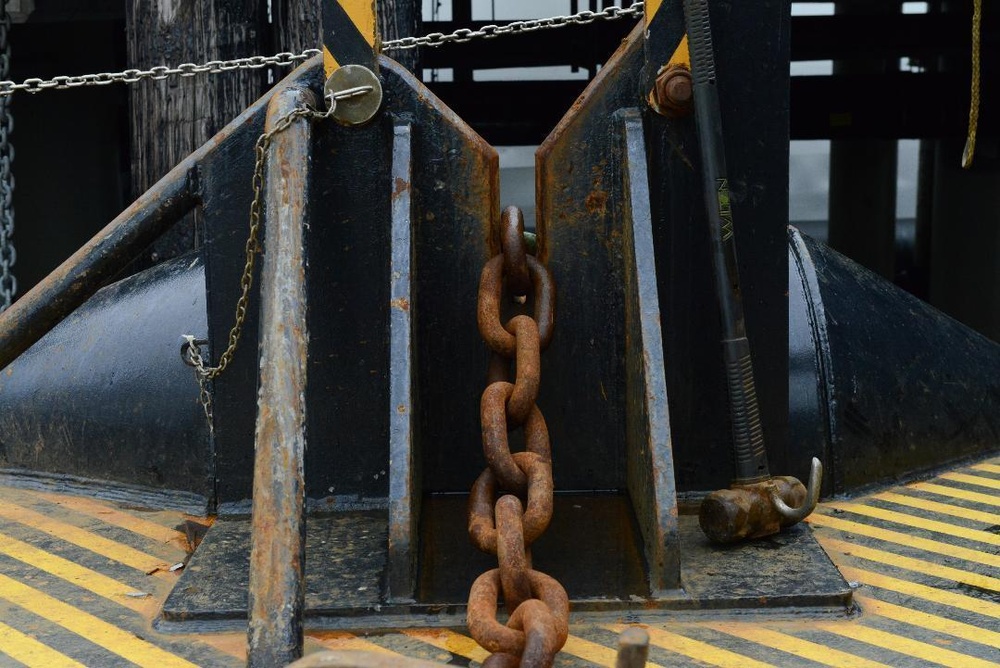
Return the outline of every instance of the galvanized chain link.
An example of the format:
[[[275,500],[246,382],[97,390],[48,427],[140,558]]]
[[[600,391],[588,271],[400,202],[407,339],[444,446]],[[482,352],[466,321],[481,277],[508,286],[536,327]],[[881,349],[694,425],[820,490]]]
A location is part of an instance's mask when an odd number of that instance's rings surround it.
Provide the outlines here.
[[[70,89],[85,86],[101,86],[116,83],[132,84],[145,80],[164,80],[174,76],[185,77],[248,69],[258,69],[270,66],[290,67],[322,53],[319,49],[308,49],[300,53],[283,52],[270,56],[254,56],[229,60],[213,60],[203,64],[185,63],[172,67],[161,65],[146,70],[130,69],[120,72],[88,74],[75,76],[59,76],[49,79],[31,78],[19,83],[7,80],[0,81],[0,96],[8,96],[20,91],[34,93],[54,89]]]
[[[12,200],[15,182],[11,169],[15,153],[9,138],[13,132],[13,119],[10,107],[10,99],[0,97],[0,313],[10,307],[17,290],[17,281],[11,270],[16,261],[16,253],[12,238],[14,231],[14,212]],[[9,39],[11,20],[4,0],[0,17],[0,79],[5,79],[9,74],[11,53]]]
[[[553,29],[567,26],[588,24],[598,20],[614,20],[624,18],[637,18],[643,15],[644,3],[640,1],[626,8],[611,5],[601,11],[595,12],[586,10],[570,15],[528,20],[521,20],[499,25],[486,25],[476,30],[465,28],[456,30],[451,33],[432,33],[419,37],[406,37],[388,41],[383,43],[383,49],[406,49],[424,46],[434,47],[449,43],[464,43],[476,38],[494,38],[499,36],[520,34],[545,29]]]
[[[483,667],[548,668],[567,639],[569,607],[567,592],[554,578],[532,568],[530,547],[548,527],[552,516],[554,487],[549,436],[545,421],[536,403],[540,384],[540,355],[552,339],[555,291],[549,270],[527,252],[521,211],[511,206],[502,215],[501,254],[489,260],[483,270],[478,294],[477,317],[480,332],[493,354],[481,403],[481,420],[484,453],[489,465],[473,484],[469,501],[468,528],[471,541],[478,549],[497,556],[499,567],[479,576],[470,590],[467,618],[470,635],[492,654]],[[519,314],[501,325],[501,305],[504,292],[517,305],[532,301],[534,317]],[[508,430],[524,427],[525,452],[510,452]],[[498,600],[501,594],[509,617],[505,626],[497,621]],[[509,382],[511,361],[515,366],[514,382]]]
[[[234,323],[229,333],[227,349],[219,356],[216,366],[207,365],[202,357],[199,342],[191,335],[183,335],[187,342],[183,351],[187,362],[194,367],[200,390],[200,399],[211,429],[212,421],[211,399],[207,384],[224,371],[232,360],[240,340],[249,302],[256,256],[260,251],[259,237],[261,204],[264,180],[264,169],[267,152],[274,137],[290,127],[297,119],[324,120],[333,115],[337,101],[366,94],[372,90],[372,86],[359,86],[327,95],[328,109],[322,111],[307,106],[296,108],[278,119],[272,129],[261,134],[255,143],[255,165],[252,180],[253,197],[249,213],[249,231],[245,246],[245,262],[240,281],[241,294],[236,303]]]
[[[184,63],[175,67],[157,66],[146,70],[130,69],[119,72],[88,74],[76,76],[59,76],[49,79],[31,78],[19,83],[8,80],[0,80],[0,97],[6,97],[18,92],[36,93],[47,90],[57,90],[122,83],[131,84],[146,80],[160,81],[173,77],[189,77],[237,70],[258,69],[270,66],[291,67],[322,53],[320,49],[307,49],[299,53],[283,52],[270,56],[254,56],[229,60],[214,60],[202,64]],[[401,50],[424,46],[433,47],[451,43],[464,43],[476,38],[490,38],[591,23],[598,20],[611,20],[642,17],[644,4],[641,0],[626,8],[611,6],[599,12],[583,11],[571,15],[516,21],[500,25],[486,25],[476,30],[464,28],[448,33],[433,33],[418,37],[406,37],[382,42],[382,50]]]

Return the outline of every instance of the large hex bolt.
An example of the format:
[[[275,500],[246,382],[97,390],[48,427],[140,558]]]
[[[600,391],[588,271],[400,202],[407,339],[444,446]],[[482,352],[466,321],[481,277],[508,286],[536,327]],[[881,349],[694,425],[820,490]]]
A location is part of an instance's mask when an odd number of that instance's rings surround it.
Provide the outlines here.
[[[654,87],[650,94],[650,103],[654,110],[661,114],[671,118],[679,118],[689,115],[693,108],[693,98],[692,81],[690,69],[684,65],[674,64],[664,68],[658,73]]]

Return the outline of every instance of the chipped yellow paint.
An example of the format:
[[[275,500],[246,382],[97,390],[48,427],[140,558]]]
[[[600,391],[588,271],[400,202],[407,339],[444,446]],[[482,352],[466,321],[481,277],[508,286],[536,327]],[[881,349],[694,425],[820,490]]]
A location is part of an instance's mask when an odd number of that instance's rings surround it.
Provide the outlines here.
[[[893,591],[910,596],[923,599],[933,604],[953,607],[1000,620],[1000,604],[987,600],[980,599],[925,585],[841,564],[837,566],[845,577],[863,584]]]
[[[994,534],[981,529],[973,529],[903,513],[861,504],[844,502],[830,502],[827,507],[907,526],[925,530],[967,540],[984,543],[989,545],[1000,546],[1000,535]]]
[[[336,70],[341,66],[339,64],[328,48],[324,44],[323,51],[324,71],[327,78]]]
[[[995,631],[909,608],[882,601],[872,597],[855,593],[855,599],[867,614],[874,614],[895,621],[923,628],[935,632],[950,635],[965,640],[986,645],[1000,652],[1000,632]]]
[[[163,559],[153,556],[68,523],[53,519],[45,515],[16,504],[6,501],[0,504],[0,518],[15,522],[50,535],[146,573],[166,565]]]
[[[842,532],[864,536],[921,550],[950,557],[955,557],[993,567],[1000,568],[1000,555],[990,553],[914,536],[904,533],[880,528],[815,512],[807,521],[814,526],[831,528]]]
[[[688,36],[685,34],[669,60],[667,66],[681,65],[690,70],[691,68],[691,61],[689,49]]]
[[[28,635],[0,622],[0,652],[27,666],[35,666],[49,668],[86,668],[84,665],[51,648]]]
[[[1000,524],[1000,514],[981,511],[924,499],[919,497],[891,492],[873,494],[872,498],[927,511],[973,521],[982,522],[988,525],[995,525]]]
[[[998,668],[996,663],[988,661],[880,630],[856,624],[818,623],[817,628],[852,639],[927,661],[933,662],[951,668]]]
[[[399,653],[348,632],[311,632],[307,634],[328,649],[339,650],[352,650],[369,651],[392,655],[399,655]]]
[[[828,552],[835,551],[841,554],[879,563],[889,566],[966,584],[985,589],[1000,592],[1000,579],[920,559],[913,558],[855,543],[819,536],[820,545]]]
[[[752,642],[779,650],[812,661],[837,668],[893,668],[890,666],[791,635],[755,624],[734,623],[706,623],[708,628]]]
[[[179,531],[128,513],[106,503],[82,497],[72,497],[43,492],[29,492],[34,496],[58,505],[73,512],[85,515],[101,521],[127,530],[155,541],[173,546],[183,550],[186,540],[185,534]]]
[[[476,641],[469,637],[447,629],[410,629],[402,631],[407,635],[428,644],[481,663],[489,656],[489,652],[480,647]]]
[[[660,628],[649,626],[639,625],[649,633],[651,644],[666,650],[680,654],[699,661],[724,668],[769,668],[772,664],[765,663],[731,651]],[[617,624],[605,627],[619,634],[627,626]]]
[[[0,598],[19,606],[40,617],[56,624],[117,655],[145,668],[197,668],[196,665],[161,648],[82,610],[61,601],[39,590],[27,586],[5,575],[0,574]]]

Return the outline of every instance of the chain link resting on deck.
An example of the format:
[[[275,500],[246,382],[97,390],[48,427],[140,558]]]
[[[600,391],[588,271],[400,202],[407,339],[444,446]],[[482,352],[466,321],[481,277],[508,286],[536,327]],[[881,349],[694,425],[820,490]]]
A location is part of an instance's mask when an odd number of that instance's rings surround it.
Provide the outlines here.
[[[11,270],[16,261],[16,253],[12,238],[14,231],[14,217],[13,202],[14,178],[11,168],[14,157],[14,149],[10,142],[10,137],[13,131],[13,119],[10,108],[10,100],[4,96],[0,101],[0,313],[10,306],[17,291],[17,281]],[[5,1],[0,11],[0,79],[5,79],[9,74],[11,52],[9,38],[11,20]]]
[[[236,352],[245,320],[249,301],[256,255],[260,252],[259,235],[261,219],[260,213],[263,190],[263,175],[267,151],[274,137],[290,127],[297,119],[324,120],[332,116],[336,109],[337,101],[366,94],[372,90],[372,86],[359,86],[327,95],[328,109],[318,110],[307,106],[295,109],[280,118],[272,129],[261,134],[255,144],[255,164],[252,181],[254,195],[249,212],[249,231],[245,246],[245,262],[240,281],[241,293],[236,305],[234,323],[229,333],[227,349],[219,356],[216,366],[207,366],[201,354],[199,342],[193,335],[184,335],[186,342],[183,352],[188,363],[195,368],[200,390],[200,399],[211,429],[212,423],[211,397],[207,384],[225,370]]]
[[[18,92],[37,93],[46,90],[59,90],[90,86],[100,86],[116,83],[132,84],[145,80],[159,81],[174,77],[191,77],[201,74],[213,74],[230,71],[270,67],[291,67],[320,54],[322,50],[311,48],[298,53],[283,52],[270,56],[253,56],[228,60],[214,60],[203,63],[183,63],[174,67],[163,65],[144,70],[130,69],[119,72],[54,77],[50,79],[31,78],[19,83],[5,79],[7,70],[0,71],[0,99]],[[382,50],[399,50],[427,46],[432,47],[452,43],[464,43],[476,38],[490,38],[591,23],[597,20],[613,20],[625,18],[639,18],[643,16],[644,3],[639,1],[626,8],[610,6],[600,12],[582,11],[571,15],[516,21],[499,25],[485,25],[478,29],[461,28],[449,33],[434,33],[417,37],[408,37],[383,41]]]
[[[554,578],[532,568],[530,546],[548,527],[553,511],[553,485],[550,440],[544,418],[536,403],[540,380],[540,354],[551,342],[554,322],[555,290],[549,269],[527,252],[521,211],[511,206],[502,213],[501,253],[488,261],[483,269],[478,296],[477,320],[480,333],[492,352],[486,387],[481,399],[481,421],[484,452],[489,465],[471,487],[468,509],[468,528],[471,541],[478,549],[497,556],[500,567],[481,574],[471,587],[467,617],[470,634],[481,646],[493,653],[483,668],[548,667],[567,640],[569,605],[565,589]],[[501,325],[502,298],[505,293],[513,303],[530,305],[534,315],[516,315]],[[522,427],[527,451],[510,453],[508,431]],[[498,597],[502,594],[509,617],[505,626],[497,621]],[[510,382],[510,362],[514,361],[514,382]]]

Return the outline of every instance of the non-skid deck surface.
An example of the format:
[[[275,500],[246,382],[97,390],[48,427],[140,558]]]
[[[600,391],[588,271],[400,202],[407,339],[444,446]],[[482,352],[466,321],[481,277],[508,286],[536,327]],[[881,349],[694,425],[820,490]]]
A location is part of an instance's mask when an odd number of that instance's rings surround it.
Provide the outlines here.
[[[850,500],[825,503],[810,520],[817,539],[855,589],[860,611],[850,616],[803,619],[788,615],[699,616],[681,613],[649,624],[652,664],[662,666],[953,666],[963,668],[1000,665],[1000,458],[947,472],[935,478]],[[238,633],[186,635],[157,633],[151,624],[181,573],[169,567],[186,561],[191,544],[197,541],[207,520],[170,512],[148,512],[80,498],[0,486],[0,666],[97,666],[243,666],[245,635]],[[341,632],[309,632],[306,645],[307,652],[327,648],[375,649],[461,665],[478,665],[486,655],[462,630],[419,629],[371,636]],[[612,665],[619,624],[576,623],[556,666]]]

